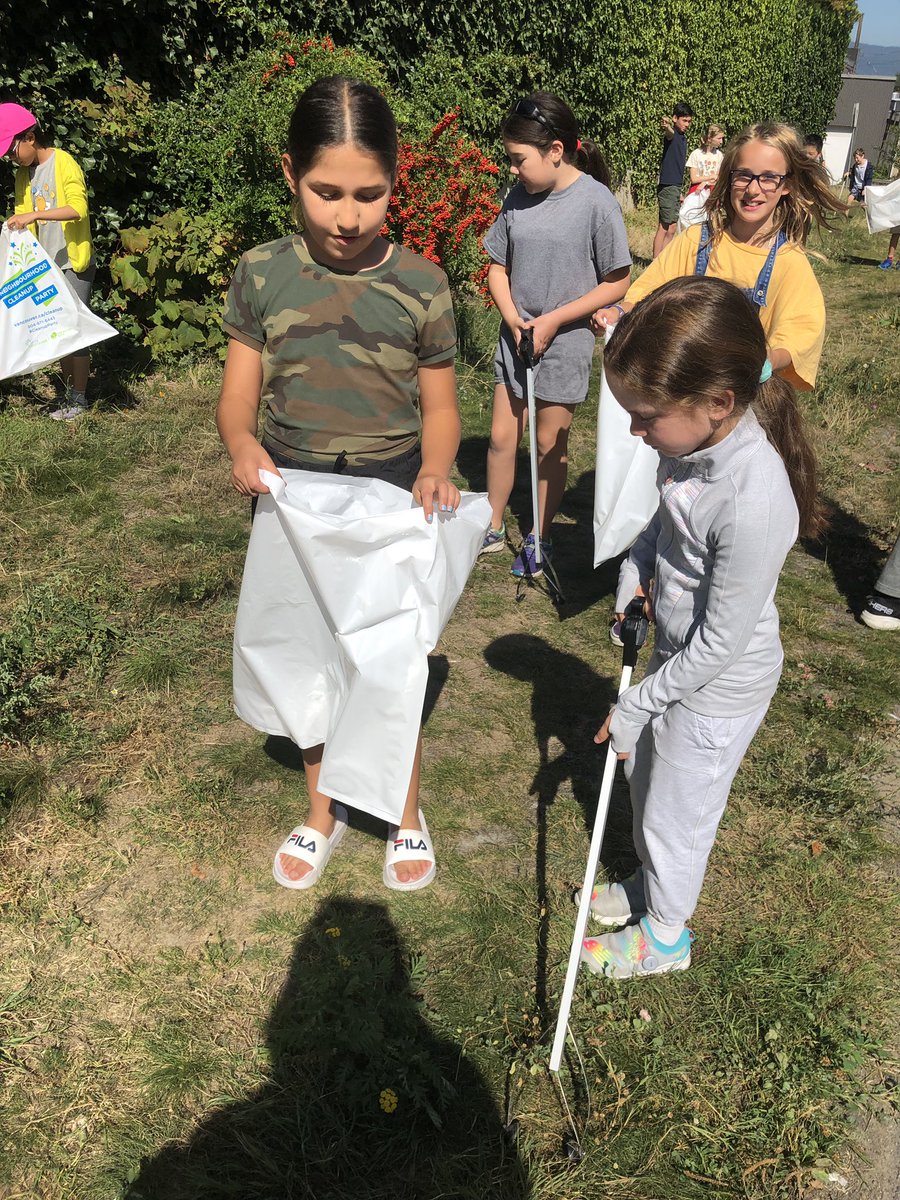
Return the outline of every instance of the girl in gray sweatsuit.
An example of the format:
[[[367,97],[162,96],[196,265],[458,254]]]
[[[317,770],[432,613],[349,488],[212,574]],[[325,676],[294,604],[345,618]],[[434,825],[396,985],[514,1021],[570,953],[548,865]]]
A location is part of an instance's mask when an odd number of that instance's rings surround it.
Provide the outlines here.
[[[783,659],[774,596],[784,559],[799,534],[815,534],[822,524],[815,488],[815,465],[791,385],[771,371],[760,321],[749,299],[730,283],[705,277],[675,279],[645,299],[620,321],[604,356],[607,380],[618,402],[631,416],[631,431],[660,452],[658,512],[634,545],[620,572],[616,606],[621,614],[635,595],[647,596],[656,624],[655,647],[643,680],[623,693],[595,740],[610,738],[629,779],[634,819],[634,842],[642,866],[629,881],[594,890],[592,912],[601,922],[627,928],[585,940],[581,958],[591,970],[619,978],[687,968],[690,962],[690,932],[686,927],[700,893],[708,859],[735,774],[777,688]]]

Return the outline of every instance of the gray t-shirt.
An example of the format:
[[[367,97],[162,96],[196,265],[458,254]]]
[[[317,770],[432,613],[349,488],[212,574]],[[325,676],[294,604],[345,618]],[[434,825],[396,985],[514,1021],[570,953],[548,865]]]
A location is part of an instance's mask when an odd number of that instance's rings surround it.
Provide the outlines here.
[[[492,261],[508,267],[512,299],[522,319],[529,320],[560,307],[592,291],[609,272],[632,264],[621,209],[609,190],[591,176],[583,174],[566,189],[530,195],[520,183],[514,187],[505,201],[501,213],[485,237],[484,246]],[[549,402],[576,404],[586,399],[595,340],[587,318],[562,327],[534,369],[535,396]],[[510,386],[517,397],[524,395],[525,374],[511,331],[503,323],[495,361],[496,379]]]
[[[29,168],[30,189],[33,209],[38,214],[37,229],[38,240],[50,259],[61,269],[68,268],[70,264],[61,221],[40,222],[40,211],[60,207],[56,192],[55,169],[55,153],[43,163],[37,163]]]

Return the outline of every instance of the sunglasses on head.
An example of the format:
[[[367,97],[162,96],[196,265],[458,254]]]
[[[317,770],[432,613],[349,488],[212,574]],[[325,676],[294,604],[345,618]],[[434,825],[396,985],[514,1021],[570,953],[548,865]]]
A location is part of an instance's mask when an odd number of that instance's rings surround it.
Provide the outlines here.
[[[561,140],[561,136],[558,131],[550,122],[541,111],[536,104],[529,100],[524,99],[518,101],[513,110],[514,115],[521,116],[527,119],[536,121],[548,130],[554,137]]]

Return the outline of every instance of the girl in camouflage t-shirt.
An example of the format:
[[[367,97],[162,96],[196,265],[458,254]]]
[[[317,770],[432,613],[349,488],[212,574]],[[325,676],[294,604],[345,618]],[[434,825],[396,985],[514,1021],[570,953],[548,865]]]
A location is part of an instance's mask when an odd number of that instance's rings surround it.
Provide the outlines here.
[[[232,483],[248,497],[268,491],[258,472],[280,467],[378,477],[411,490],[430,523],[435,509],[451,511],[459,504],[459,492],[448,478],[461,436],[454,372],[456,333],[447,278],[436,265],[380,236],[396,174],[397,138],[395,120],[382,96],[367,84],[337,76],[317,81],[300,98],[291,119],[282,169],[302,215],[303,232],[254,248],[241,258],[227,297],[224,326],[230,339],[216,423],[232,462]],[[306,888],[315,884],[346,827],[346,812],[317,789],[323,746],[301,747],[310,800],[309,815],[276,853],[273,875],[286,888]],[[420,738],[400,828],[389,832],[383,881],[391,888],[413,891],[430,883],[435,873],[434,853],[418,802]],[[265,407],[262,444],[256,440],[260,402]]]

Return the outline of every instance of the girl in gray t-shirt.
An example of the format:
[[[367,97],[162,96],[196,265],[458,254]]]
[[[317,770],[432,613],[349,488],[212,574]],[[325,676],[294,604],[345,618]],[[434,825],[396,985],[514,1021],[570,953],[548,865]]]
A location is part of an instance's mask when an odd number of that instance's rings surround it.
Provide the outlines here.
[[[609,190],[605,163],[596,145],[579,139],[576,119],[568,106],[552,94],[537,92],[514,105],[501,130],[512,173],[518,180],[483,243],[490,257],[488,288],[503,320],[495,361],[496,382],[487,473],[492,520],[481,551],[502,550],[506,540],[505,511],[514,482],[517,448],[527,422],[523,364],[516,353],[521,329],[532,329],[536,357],[535,382],[542,557],[547,559],[552,548],[550,529],[566,485],[568,433],[576,406],[586,398],[595,341],[589,320],[599,301],[612,305],[628,291],[631,261],[621,209]],[[511,567],[514,576],[536,575],[533,529]]]

